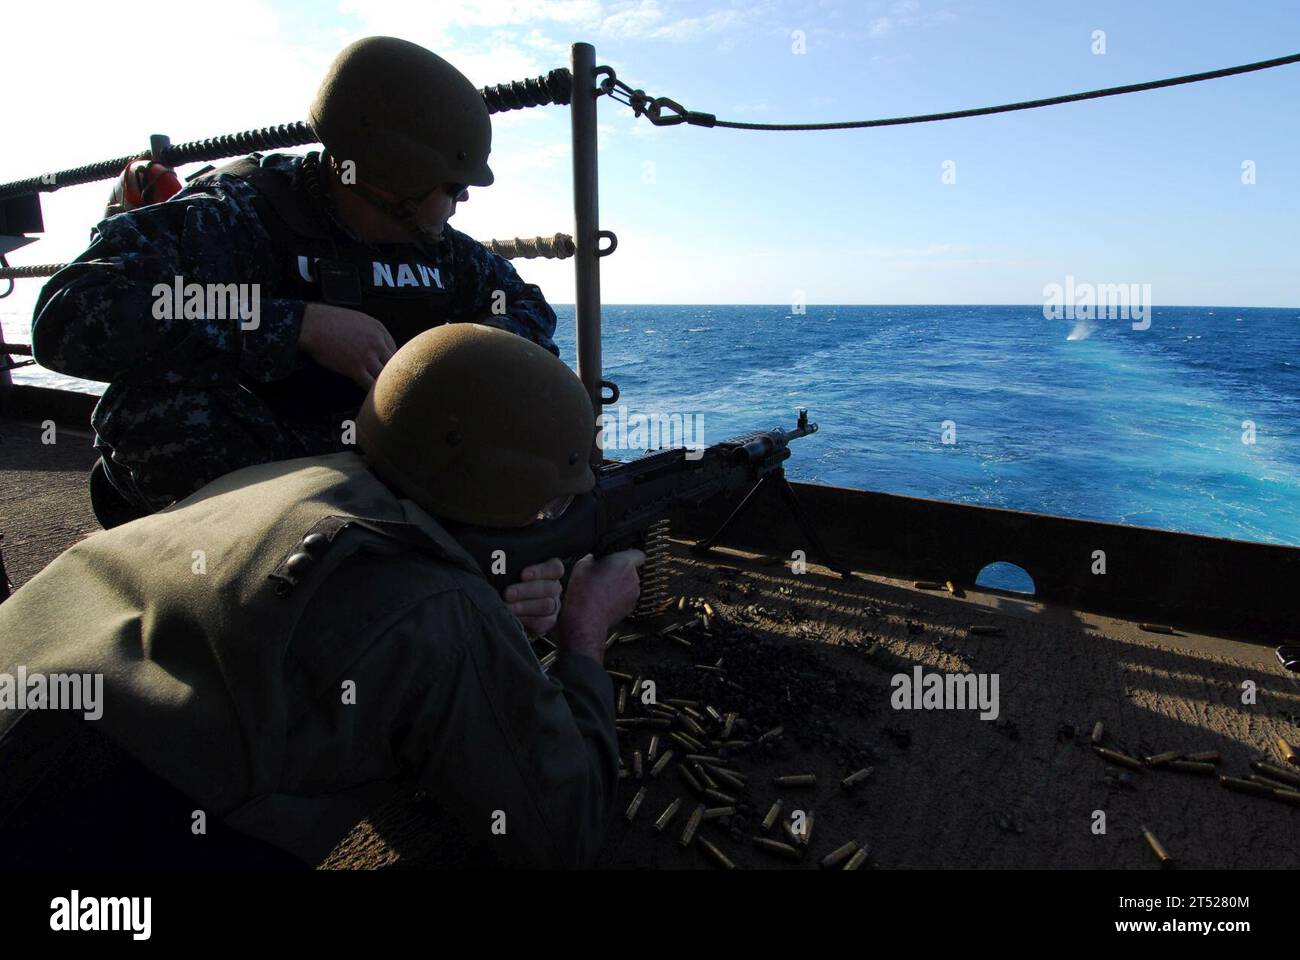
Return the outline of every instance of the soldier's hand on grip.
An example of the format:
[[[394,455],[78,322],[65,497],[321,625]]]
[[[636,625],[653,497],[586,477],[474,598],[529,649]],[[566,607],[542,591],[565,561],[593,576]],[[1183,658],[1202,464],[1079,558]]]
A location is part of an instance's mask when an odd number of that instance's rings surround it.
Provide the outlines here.
[[[309,303],[304,314],[298,346],[320,365],[350,379],[364,389],[369,390],[382,369],[396,351],[396,344],[383,324],[368,314],[342,307],[319,303]]]
[[[572,571],[556,631],[559,649],[563,652],[582,654],[603,663],[606,639],[609,629],[629,615],[635,608],[639,593],[639,569],[647,557],[641,550],[628,549],[596,559],[589,555],[578,561]]]
[[[543,563],[532,565],[523,569],[520,582],[512,584],[504,591],[503,596],[511,612],[521,623],[529,635],[534,637],[547,634],[555,627],[561,607],[562,579],[564,572],[563,560],[553,558]]]

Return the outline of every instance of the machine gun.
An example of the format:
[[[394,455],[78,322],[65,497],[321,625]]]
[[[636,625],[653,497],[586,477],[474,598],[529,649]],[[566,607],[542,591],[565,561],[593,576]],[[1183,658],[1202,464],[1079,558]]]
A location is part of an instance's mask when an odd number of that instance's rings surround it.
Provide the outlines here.
[[[447,525],[448,530],[477,562],[488,579],[499,591],[518,580],[524,568],[556,556],[566,560],[592,553],[598,556],[634,547],[647,552],[647,564],[642,573],[642,600],[637,613],[642,614],[666,579],[668,517],[675,507],[694,508],[713,498],[751,487],[746,497],[712,536],[694,546],[697,552],[705,552],[741,514],[761,485],[775,483],[813,547],[841,576],[850,577],[849,571],[834,562],[801,509],[783,472],[791,441],[816,433],[818,428],[801,408],[794,430],[778,428],[745,434],[702,449],[670,448],[652,452],[635,460],[594,466],[596,481],[592,491],[574,498],[561,515],[520,528],[501,529]]]

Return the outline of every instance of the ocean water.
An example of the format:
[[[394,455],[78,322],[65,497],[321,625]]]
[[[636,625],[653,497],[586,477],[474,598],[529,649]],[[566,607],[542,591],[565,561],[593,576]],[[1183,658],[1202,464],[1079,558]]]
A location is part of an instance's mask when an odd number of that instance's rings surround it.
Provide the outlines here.
[[[1300,308],[1152,307],[1150,329],[1134,330],[1128,320],[1099,320],[1089,324],[1044,319],[1042,306],[810,306],[798,316],[787,306],[605,306],[604,311],[604,375],[619,384],[627,416],[680,416],[711,443],[754,429],[794,425],[797,407],[807,407],[821,431],[795,443],[787,471],[793,479],[1258,541],[1300,545]],[[0,301],[6,338],[27,343],[30,314]],[[559,305],[558,341],[565,359],[574,364],[573,307]],[[101,388],[28,367],[15,375],[21,381],[92,390]],[[610,451],[618,459],[636,452]]]

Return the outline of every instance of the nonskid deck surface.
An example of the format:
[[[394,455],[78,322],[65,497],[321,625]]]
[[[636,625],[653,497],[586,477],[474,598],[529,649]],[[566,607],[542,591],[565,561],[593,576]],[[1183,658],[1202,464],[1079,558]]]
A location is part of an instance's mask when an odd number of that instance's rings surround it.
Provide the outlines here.
[[[703,823],[699,832],[742,868],[808,869],[847,839],[869,844],[875,867],[1159,867],[1140,830],[1146,825],[1181,866],[1293,868],[1300,866],[1300,807],[1223,790],[1213,778],[1158,770],[1129,774],[1099,758],[1088,745],[1094,722],[1102,720],[1107,744],[1130,754],[1218,751],[1220,773],[1249,774],[1251,760],[1276,759],[1276,736],[1297,740],[1300,692],[1264,647],[1207,637],[1155,635],[1124,622],[972,590],[962,599],[873,576],[847,583],[815,565],[803,576],[758,557],[728,551],[700,560],[676,544],[668,593],[707,599],[717,615],[708,636],[697,625],[677,631],[691,649],[656,631],[695,618],[699,611],[671,609],[656,621],[623,625],[617,633],[645,635],[610,649],[607,667],[655,683],[656,700],[685,699],[741,715],[732,740],[752,739],[779,725],[785,733],[760,746],[726,751],[725,765],[747,777],[743,792],[719,786],[740,801],[737,818]],[[20,586],[62,550],[96,528],[85,490],[92,458],[88,438],[64,434],[51,446],[30,426],[0,421],[0,525],[10,577]],[[620,736],[627,766],[641,749],[645,779],[622,779],[616,811],[598,862],[603,867],[713,868],[698,842],[684,850],[677,840],[697,798],[676,769],[686,750],[660,729],[633,726]],[[357,827],[323,865],[332,869],[432,866],[460,845],[431,810],[431,802],[402,798],[387,805]],[[894,710],[892,677],[922,671],[998,675],[998,719],[981,721],[978,710]],[[787,861],[754,847],[751,836],[773,836],[759,822],[777,796],[784,797],[782,816],[811,811],[813,828],[802,862]],[[654,734],[676,757],[656,778],[644,756]],[[776,787],[773,776],[815,773],[812,789]],[[873,771],[851,795],[838,785],[843,776],[868,765]],[[661,835],[652,824],[676,796],[683,807]],[[646,796],[630,825],[623,814],[642,785]],[[1256,704],[1242,704],[1243,681],[1257,685]],[[649,708],[626,705],[625,718],[644,718]],[[1095,833],[1096,810],[1106,813],[1106,833]],[[970,634],[971,624],[1001,628],[993,634]],[[706,712],[706,735],[718,730]]]

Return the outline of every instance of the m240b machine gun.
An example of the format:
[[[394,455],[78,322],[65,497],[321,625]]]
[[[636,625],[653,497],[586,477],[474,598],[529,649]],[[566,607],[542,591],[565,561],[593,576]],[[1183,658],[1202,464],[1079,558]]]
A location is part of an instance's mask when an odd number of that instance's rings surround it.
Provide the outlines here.
[[[592,553],[598,556],[633,547],[646,551],[648,560],[642,575],[642,603],[638,608],[639,614],[666,576],[668,518],[674,508],[694,508],[714,498],[750,488],[745,498],[713,535],[695,545],[694,551],[705,552],[742,513],[762,484],[775,483],[811,544],[825,562],[847,579],[849,572],[834,562],[802,510],[784,474],[784,462],[791,456],[790,442],[817,432],[817,424],[809,422],[806,410],[801,409],[794,430],[778,428],[750,433],[700,449],[672,448],[652,452],[634,460],[593,466],[597,479],[591,492],[575,497],[560,515],[520,528],[502,529],[448,525],[448,530],[475,559],[492,584],[501,590],[518,580],[523,568],[555,557],[570,560]]]

